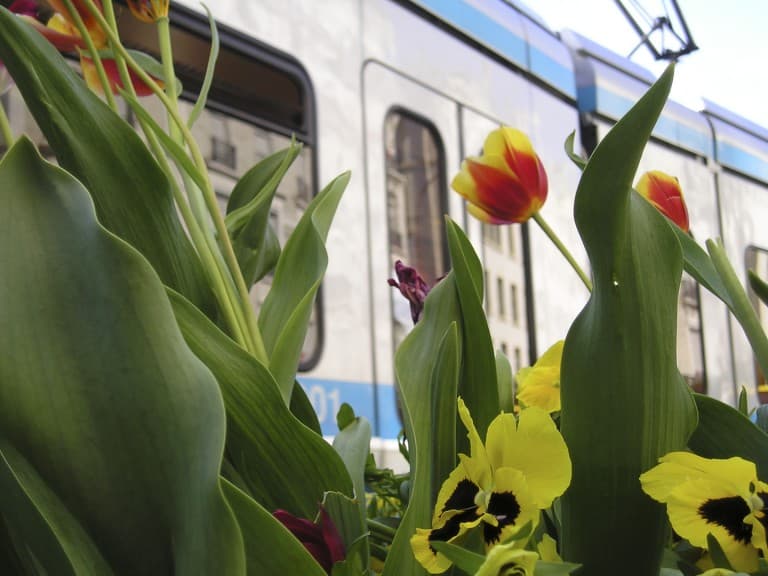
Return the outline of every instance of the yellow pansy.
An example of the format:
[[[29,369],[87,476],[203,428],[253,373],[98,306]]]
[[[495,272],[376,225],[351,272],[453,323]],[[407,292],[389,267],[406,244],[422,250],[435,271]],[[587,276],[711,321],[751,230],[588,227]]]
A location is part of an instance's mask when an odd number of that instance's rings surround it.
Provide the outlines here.
[[[523,407],[536,406],[550,413],[560,411],[561,407],[560,396],[560,369],[564,344],[562,339],[550,347],[533,366],[520,369],[516,376],[518,388],[517,398]]]
[[[571,481],[571,461],[564,441],[552,420],[546,412],[537,408],[526,409],[519,415],[519,423],[513,414],[500,414],[489,425],[485,443],[481,440],[464,401],[458,399],[459,415],[468,432],[470,456],[461,454],[459,465],[444,482],[438,495],[431,529],[418,529],[411,542],[414,555],[429,573],[442,573],[450,567],[451,561],[432,547],[434,541],[454,541],[476,527],[481,530],[487,549],[511,538],[529,523],[534,526],[538,523],[540,510],[549,507],[555,499],[565,491]]]
[[[755,464],[737,457],[726,459],[707,459],[688,452],[672,452],[661,458],[658,465],[641,475],[640,479],[643,490],[654,499],[667,505],[668,516],[675,532],[695,546],[706,548],[708,533],[714,536],[734,569],[749,572],[757,570],[759,552],[768,557],[765,526],[768,522],[768,485],[758,480]]]

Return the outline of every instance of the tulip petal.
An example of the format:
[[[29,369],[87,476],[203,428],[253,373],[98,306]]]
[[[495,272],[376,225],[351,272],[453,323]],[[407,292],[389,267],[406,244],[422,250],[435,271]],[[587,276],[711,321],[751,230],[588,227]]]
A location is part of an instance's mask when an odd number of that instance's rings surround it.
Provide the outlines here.
[[[87,4],[82,0],[72,0],[72,4],[82,19],[85,26],[96,48],[99,49],[106,47],[107,43],[107,38],[106,34],[88,8]],[[65,3],[61,0],[48,0],[48,2],[55,11],[60,14],[74,27],[74,24],[71,19]],[[101,0],[93,0],[101,12],[102,9]]]
[[[649,171],[642,175],[636,186],[637,191],[661,212],[681,228],[684,232],[689,232],[689,218],[681,187],[677,178],[660,171]]]
[[[52,17],[47,26],[30,16],[22,15],[18,17],[28,23],[47,39],[55,48],[61,52],[70,52],[74,51],[78,48],[85,48],[85,43],[81,37],[65,30],[62,26],[58,25],[56,15]],[[53,26],[50,25],[53,21]]]
[[[81,55],[81,69],[83,77],[90,88],[99,94],[103,94],[103,87],[97,73],[95,62],[86,56]],[[110,58],[103,58],[101,59],[112,93],[117,94],[119,90],[124,88],[115,60]],[[153,93],[150,87],[145,83],[131,70],[129,70],[129,76],[137,96],[142,97],[151,95]],[[158,80],[158,84],[162,84]]]

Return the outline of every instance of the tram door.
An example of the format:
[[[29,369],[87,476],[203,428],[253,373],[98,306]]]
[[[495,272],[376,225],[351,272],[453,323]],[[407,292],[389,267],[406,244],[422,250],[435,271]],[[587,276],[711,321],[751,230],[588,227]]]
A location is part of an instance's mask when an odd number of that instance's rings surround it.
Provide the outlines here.
[[[364,86],[366,182],[370,255],[371,316],[374,320],[374,374],[378,415],[376,434],[383,438],[395,438],[400,428],[395,409],[394,382],[394,351],[413,326],[409,305],[397,290],[387,285],[387,279],[395,277],[394,266],[398,260],[417,269],[430,285],[446,273],[449,267],[444,215],[448,215],[461,224],[464,218],[462,198],[449,191],[450,181],[460,165],[458,107],[455,102],[377,62],[367,62],[364,68],[363,79]]]

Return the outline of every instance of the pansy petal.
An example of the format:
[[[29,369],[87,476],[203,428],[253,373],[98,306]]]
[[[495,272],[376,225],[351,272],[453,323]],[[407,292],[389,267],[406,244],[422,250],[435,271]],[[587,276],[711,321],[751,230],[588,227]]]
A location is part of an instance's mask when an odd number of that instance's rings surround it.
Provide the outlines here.
[[[549,413],[557,412],[561,410],[561,398],[559,384],[559,380],[557,385],[552,385],[547,383],[529,382],[525,387],[520,389],[516,396],[523,408],[532,407],[537,407],[542,409]]]
[[[488,428],[487,443],[488,453],[494,468],[509,467],[520,470],[525,476],[533,498],[539,508],[546,508],[567,489],[571,480],[571,461],[566,444],[553,421],[547,412],[537,407],[532,407],[521,411],[516,429],[512,426],[508,415],[502,415],[493,420]]]
[[[679,486],[687,482],[701,478],[717,479],[721,483],[731,485],[731,493],[745,497],[749,497],[749,483],[757,481],[756,469],[753,463],[737,457],[726,459],[707,459],[689,452],[678,451],[669,453],[659,459],[660,464],[642,474],[640,480],[643,490],[652,498],[662,503],[667,501],[671,493]]]
[[[470,444],[470,458],[461,461],[466,462],[465,467],[468,473],[472,479],[481,489],[485,489],[489,486],[492,479],[492,474],[488,458],[485,447],[476,429],[468,409],[462,398],[458,398],[458,412],[461,420],[467,430],[467,434]]]
[[[412,536],[410,541],[414,555],[419,562],[428,572],[436,574],[446,571],[452,563],[445,556],[437,552],[430,544],[434,541],[453,542],[480,523],[481,518],[474,509],[454,515],[446,522],[442,526],[430,529],[417,529],[416,533]]]
[[[751,572],[757,569],[758,550],[751,544],[753,526],[743,521],[751,514],[748,503],[732,491],[730,485],[708,478],[702,478],[684,483],[669,495],[667,506],[670,522],[675,532],[696,546],[707,548],[707,535],[712,534],[717,540],[734,569]]]
[[[497,546],[488,553],[486,559],[474,576],[498,576],[502,575],[519,576],[534,576],[535,567],[539,556],[534,552],[517,549],[514,543]]]
[[[475,501],[475,496],[479,492],[479,488],[476,482],[472,480],[466,468],[463,463],[453,470],[449,476],[443,483],[437,497],[432,524],[436,527],[441,521],[441,517],[445,514],[451,511],[464,511],[476,506]]]
[[[535,527],[539,518],[539,509],[532,496],[530,485],[521,471],[513,468],[502,468],[494,471],[494,486],[492,492],[486,498],[485,515],[491,515],[496,522],[485,522],[483,532],[485,544],[489,548],[510,538],[530,523]]]

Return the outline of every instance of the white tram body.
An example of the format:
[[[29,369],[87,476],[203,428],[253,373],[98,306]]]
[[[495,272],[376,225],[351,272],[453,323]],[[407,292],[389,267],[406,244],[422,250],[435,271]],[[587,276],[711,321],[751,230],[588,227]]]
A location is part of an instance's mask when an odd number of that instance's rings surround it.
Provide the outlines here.
[[[392,454],[400,427],[395,408],[393,357],[396,346],[411,326],[407,303],[387,284],[397,258],[420,269],[430,282],[445,273],[449,264],[443,230],[443,214],[462,224],[485,264],[486,309],[494,344],[508,355],[514,369],[527,365],[565,333],[589,296],[579,280],[536,226],[488,227],[468,217],[462,199],[449,188],[463,157],[480,153],[486,133],[501,124],[518,127],[530,137],[548,172],[551,189],[543,213],[585,267],[589,266],[573,222],[572,209],[579,172],[562,151],[565,138],[573,129],[587,154],[653,81],[651,73],[572,32],[555,33],[524,7],[502,0],[218,0],[209,6],[221,28],[222,53],[211,98],[212,110],[196,128],[223,203],[237,176],[261,157],[285,145],[293,133],[306,147],[279,193],[272,220],[283,239],[313,193],[342,171],[352,170],[352,178],[328,238],[329,263],[299,378],[318,413],[325,434],[334,435],[336,412],[343,401],[371,421],[383,454]],[[768,131],[714,105],[698,113],[670,101],[641,162],[641,170],[658,169],[678,177],[686,195],[694,237],[700,242],[719,235],[745,283],[747,266],[756,267],[764,278],[768,269]],[[692,387],[733,404],[742,385],[755,403],[768,390],[739,326],[729,319],[724,305],[686,278],[679,307],[679,366]],[[196,1],[182,0],[171,10],[179,69],[186,88],[193,94],[205,65],[208,25]],[[131,21],[126,9],[121,20],[138,47],[152,51],[151,30]]]

